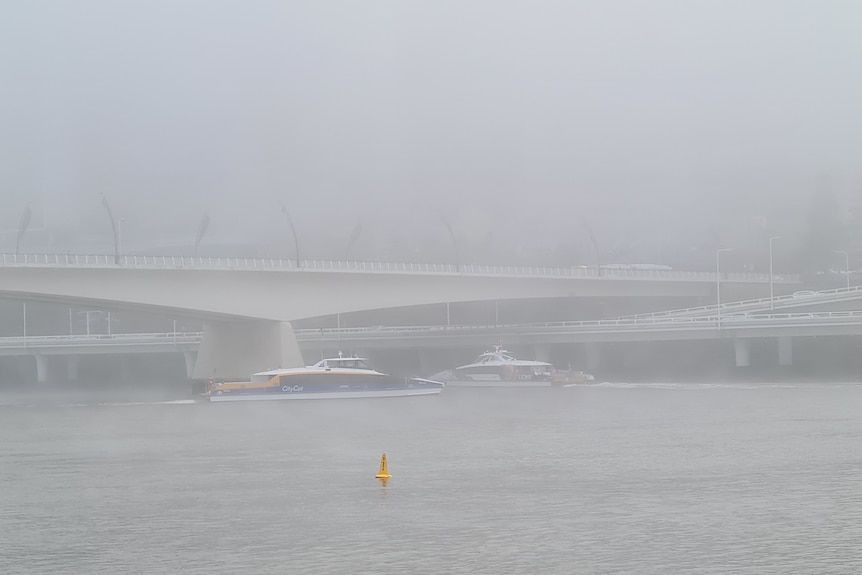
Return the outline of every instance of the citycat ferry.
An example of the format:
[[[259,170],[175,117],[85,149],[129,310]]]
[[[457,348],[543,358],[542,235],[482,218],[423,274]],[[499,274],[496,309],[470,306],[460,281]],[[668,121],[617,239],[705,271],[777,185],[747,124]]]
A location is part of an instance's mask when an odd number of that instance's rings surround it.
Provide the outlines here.
[[[441,382],[418,378],[401,378],[379,372],[369,367],[364,357],[342,357],[340,353],[338,358],[324,359],[311,366],[301,368],[279,369],[259,372],[252,375],[249,382],[229,382],[209,385],[204,395],[210,402],[264,400],[364,398],[433,395],[439,394],[445,384]]]
[[[542,361],[517,359],[500,345],[496,345],[493,350],[480,354],[472,363],[432,375],[432,380],[440,380],[452,387],[546,387],[585,383],[595,380],[592,375],[579,371],[570,371],[558,370],[550,363]]]

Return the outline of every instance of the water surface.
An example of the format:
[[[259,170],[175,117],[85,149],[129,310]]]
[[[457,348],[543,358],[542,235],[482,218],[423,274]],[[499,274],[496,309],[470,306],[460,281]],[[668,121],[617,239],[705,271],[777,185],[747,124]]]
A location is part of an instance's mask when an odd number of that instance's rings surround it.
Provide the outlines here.
[[[511,390],[447,389],[438,397],[359,400],[201,404],[184,397],[110,397],[71,393],[48,398],[27,394],[0,396],[0,573],[32,574],[187,573],[195,574],[278,573],[474,573],[479,574],[570,573],[822,573],[862,573],[862,385],[657,384],[641,385],[602,384],[586,387]],[[372,477],[385,450],[393,477],[385,487]]]

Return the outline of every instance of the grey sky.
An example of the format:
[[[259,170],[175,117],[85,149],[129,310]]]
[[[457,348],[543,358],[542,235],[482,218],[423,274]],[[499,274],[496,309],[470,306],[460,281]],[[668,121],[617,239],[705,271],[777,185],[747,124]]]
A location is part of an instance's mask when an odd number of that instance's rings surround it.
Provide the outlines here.
[[[0,229],[15,229],[24,202],[35,201],[50,225],[90,228],[107,225],[96,194],[105,192],[133,235],[161,228],[181,230],[191,238],[204,209],[210,211],[212,236],[262,238],[285,225],[277,210],[286,202],[307,242],[323,231],[347,237],[359,218],[367,229],[397,227],[434,238],[446,235],[438,215],[449,214],[459,234],[564,235],[584,218],[600,231],[643,225],[646,217],[661,227],[681,217],[710,219],[720,207],[761,195],[768,199],[807,196],[818,173],[828,173],[838,190],[850,190],[862,180],[862,4],[855,1],[490,1],[367,2],[61,1],[4,2],[0,10],[0,179],[3,212]]]

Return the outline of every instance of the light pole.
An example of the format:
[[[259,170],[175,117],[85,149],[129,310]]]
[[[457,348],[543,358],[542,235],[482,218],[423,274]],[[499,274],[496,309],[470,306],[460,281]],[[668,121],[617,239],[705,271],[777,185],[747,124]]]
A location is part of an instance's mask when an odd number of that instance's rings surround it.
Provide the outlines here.
[[[125,221],[126,223],[126,218],[120,218],[118,221],[118,253],[121,254],[123,253],[123,225]]]
[[[31,219],[31,215],[30,204],[28,203],[25,207],[20,220],[18,232],[16,242],[15,253],[16,257],[19,253],[20,242],[27,230],[30,224]]]
[[[115,253],[115,263],[119,264],[119,249],[118,236],[117,223],[115,219],[110,206],[105,195],[100,192],[101,202],[109,217],[111,222]]]
[[[351,251],[361,234],[363,229],[361,222],[358,222],[354,228],[348,240],[347,247],[345,253],[345,260],[350,262]]]
[[[460,273],[460,258],[458,242],[452,227],[448,220],[445,216],[441,216],[441,220],[447,229],[452,241],[453,246],[455,254],[456,264],[456,271]]]
[[[769,238],[769,271],[770,279],[769,277],[770,295],[770,311],[774,310],[774,285],[773,262],[773,241],[782,238],[781,236],[773,236]]]
[[[293,235],[295,246],[295,256],[297,268],[301,267],[300,262],[300,258],[298,238],[295,226],[291,216],[287,209],[285,205],[282,205],[281,211],[286,217]]]
[[[210,221],[208,213],[204,213],[199,225],[198,228],[195,241],[194,252],[195,257],[199,256],[198,255],[198,249],[199,245],[205,234],[208,228]]]
[[[733,251],[733,248],[719,248],[716,252],[716,287],[717,309],[717,325],[719,330],[721,327],[721,310],[720,287],[720,254],[723,252]]]
[[[601,276],[601,254],[600,249],[595,236],[592,229],[586,222],[582,222],[581,225],[586,230],[591,244],[595,252],[596,264],[597,275]]]
[[[849,261],[849,254],[847,251],[839,250],[833,250],[834,253],[843,254],[845,258],[845,269],[846,287],[849,291],[850,285]]]

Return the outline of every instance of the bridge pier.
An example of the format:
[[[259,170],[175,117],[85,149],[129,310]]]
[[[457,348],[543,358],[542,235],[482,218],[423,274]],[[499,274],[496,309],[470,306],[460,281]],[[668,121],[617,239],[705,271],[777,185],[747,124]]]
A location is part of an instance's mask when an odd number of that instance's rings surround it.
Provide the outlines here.
[[[778,339],[778,362],[779,366],[792,366],[792,347],[793,341],[790,336],[780,336]]]
[[[271,369],[303,366],[302,356],[290,323],[264,320],[237,320],[221,322],[205,322],[201,343],[194,366],[193,379],[205,379],[209,378],[246,380],[251,373]]]
[[[534,344],[534,357],[536,361],[550,362],[550,357],[551,355],[549,345]]]
[[[183,352],[185,362],[186,374],[187,379],[194,379],[194,369],[197,357],[197,353],[190,351]]]
[[[750,340],[748,339],[737,338],[732,341],[734,341],[735,361],[736,367],[750,367]]]
[[[66,355],[66,370],[67,380],[70,382],[74,382],[78,380],[79,372],[79,359],[80,359],[78,355]]]
[[[584,344],[586,360],[586,370],[591,372],[600,369],[602,357],[601,352],[600,344],[595,342],[588,342]]]
[[[36,374],[38,383],[46,383],[49,378],[49,360],[48,356],[37,354],[35,355],[36,367]]]

